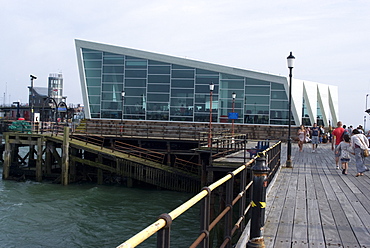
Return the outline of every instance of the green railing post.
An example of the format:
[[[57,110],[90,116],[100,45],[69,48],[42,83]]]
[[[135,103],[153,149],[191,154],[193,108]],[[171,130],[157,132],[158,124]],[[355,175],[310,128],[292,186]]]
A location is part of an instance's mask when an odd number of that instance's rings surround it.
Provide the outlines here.
[[[247,248],[256,247],[265,247],[264,242],[263,234],[263,230],[265,219],[266,196],[267,178],[270,168],[266,166],[266,158],[264,152],[260,152],[257,157],[255,163],[252,168],[253,174],[253,184],[252,201],[251,220],[250,235],[250,239],[247,244]]]

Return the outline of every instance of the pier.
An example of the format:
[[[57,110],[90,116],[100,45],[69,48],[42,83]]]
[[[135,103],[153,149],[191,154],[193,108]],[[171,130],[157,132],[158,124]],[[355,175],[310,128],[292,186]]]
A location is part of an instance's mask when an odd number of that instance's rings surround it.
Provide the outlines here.
[[[304,144],[304,151],[300,153],[296,145],[292,146],[293,168],[282,168],[275,182],[267,196],[266,219],[264,231],[264,238],[266,247],[349,247],[370,247],[370,173],[366,172],[364,176],[356,177],[356,169],[354,155],[349,163],[348,175],[343,175],[341,170],[335,169],[334,153],[331,149],[331,144],[319,144],[316,154],[311,152],[311,144]],[[366,164],[370,169],[370,159],[366,157]],[[286,158],[283,154],[281,158]]]

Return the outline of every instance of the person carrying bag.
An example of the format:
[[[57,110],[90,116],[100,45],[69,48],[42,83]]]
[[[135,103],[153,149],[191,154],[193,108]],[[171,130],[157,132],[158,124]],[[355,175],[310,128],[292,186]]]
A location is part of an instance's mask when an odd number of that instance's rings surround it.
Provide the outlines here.
[[[356,177],[364,175],[364,172],[369,170],[365,165],[365,154],[366,152],[368,157],[368,154],[369,142],[365,135],[361,134],[359,130],[354,128],[353,132],[353,136],[351,138],[351,147],[353,148],[355,155],[356,164],[357,172]]]

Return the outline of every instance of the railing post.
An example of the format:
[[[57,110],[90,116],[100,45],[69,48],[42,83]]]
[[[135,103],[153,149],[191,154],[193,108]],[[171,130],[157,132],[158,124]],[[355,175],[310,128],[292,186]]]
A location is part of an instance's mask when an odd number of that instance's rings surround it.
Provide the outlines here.
[[[164,219],[166,223],[166,225],[161,229],[157,232],[157,248],[170,248],[170,227],[172,223],[172,218],[170,215],[166,214],[161,214],[158,219]]]
[[[211,190],[209,187],[205,187],[201,190],[205,190],[209,193],[208,194],[204,199],[202,202],[201,213],[200,228],[201,230],[200,231],[205,234],[206,237],[203,239],[200,245],[200,247],[204,248],[208,248],[209,246],[209,232],[210,218],[211,194]]]
[[[266,196],[267,178],[268,173],[270,169],[266,165],[266,158],[264,152],[260,152],[252,168],[253,174],[253,184],[252,201],[251,220],[250,235],[250,239],[247,244],[247,248],[256,247],[265,247],[264,243],[263,232],[264,225],[265,219]]]
[[[232,203],[233,199],[233,192],[234,178],[234,174],[231,172],[227,173],[232,176],[232,178],[226,182],[226,189],[225,202],[225,206],[230,208],[230,210],[226,213],[225,218],[225,229],[224,227],[225,235],[224,240],[227,240],[228,238],[228,242],[225,247],[229,248],[231,247],[232,239],[232,229],[233,225],[232,221],[233,209]]]

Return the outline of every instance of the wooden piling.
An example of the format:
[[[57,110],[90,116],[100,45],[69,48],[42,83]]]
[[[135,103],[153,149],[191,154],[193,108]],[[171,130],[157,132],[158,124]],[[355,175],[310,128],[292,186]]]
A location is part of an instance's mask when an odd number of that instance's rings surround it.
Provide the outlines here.
[[[62,151],[62,166],[61,164],[62,169],[62,173],[61,177],[62,179],[61,181],[62,185],[68,185],[69,181],[69,139],[69,127],[65,126],[64,128],[63,144]]]
[[[43,154],[42,141],[43,141],[41,136],[37,138],[37,154],[36,165],[36,169],[35,174],[37,183],[42,181],[42,175],[43,177],[42,170],[42,152]],[[33,148],[34,150],[34,145]]]
[[[3,178],[4,180],[8,179],[9,175],[11,160],[11,145],[9,141],[9,136],[7,135],[5,135],[5,148],[4,155],[3,172]]]

